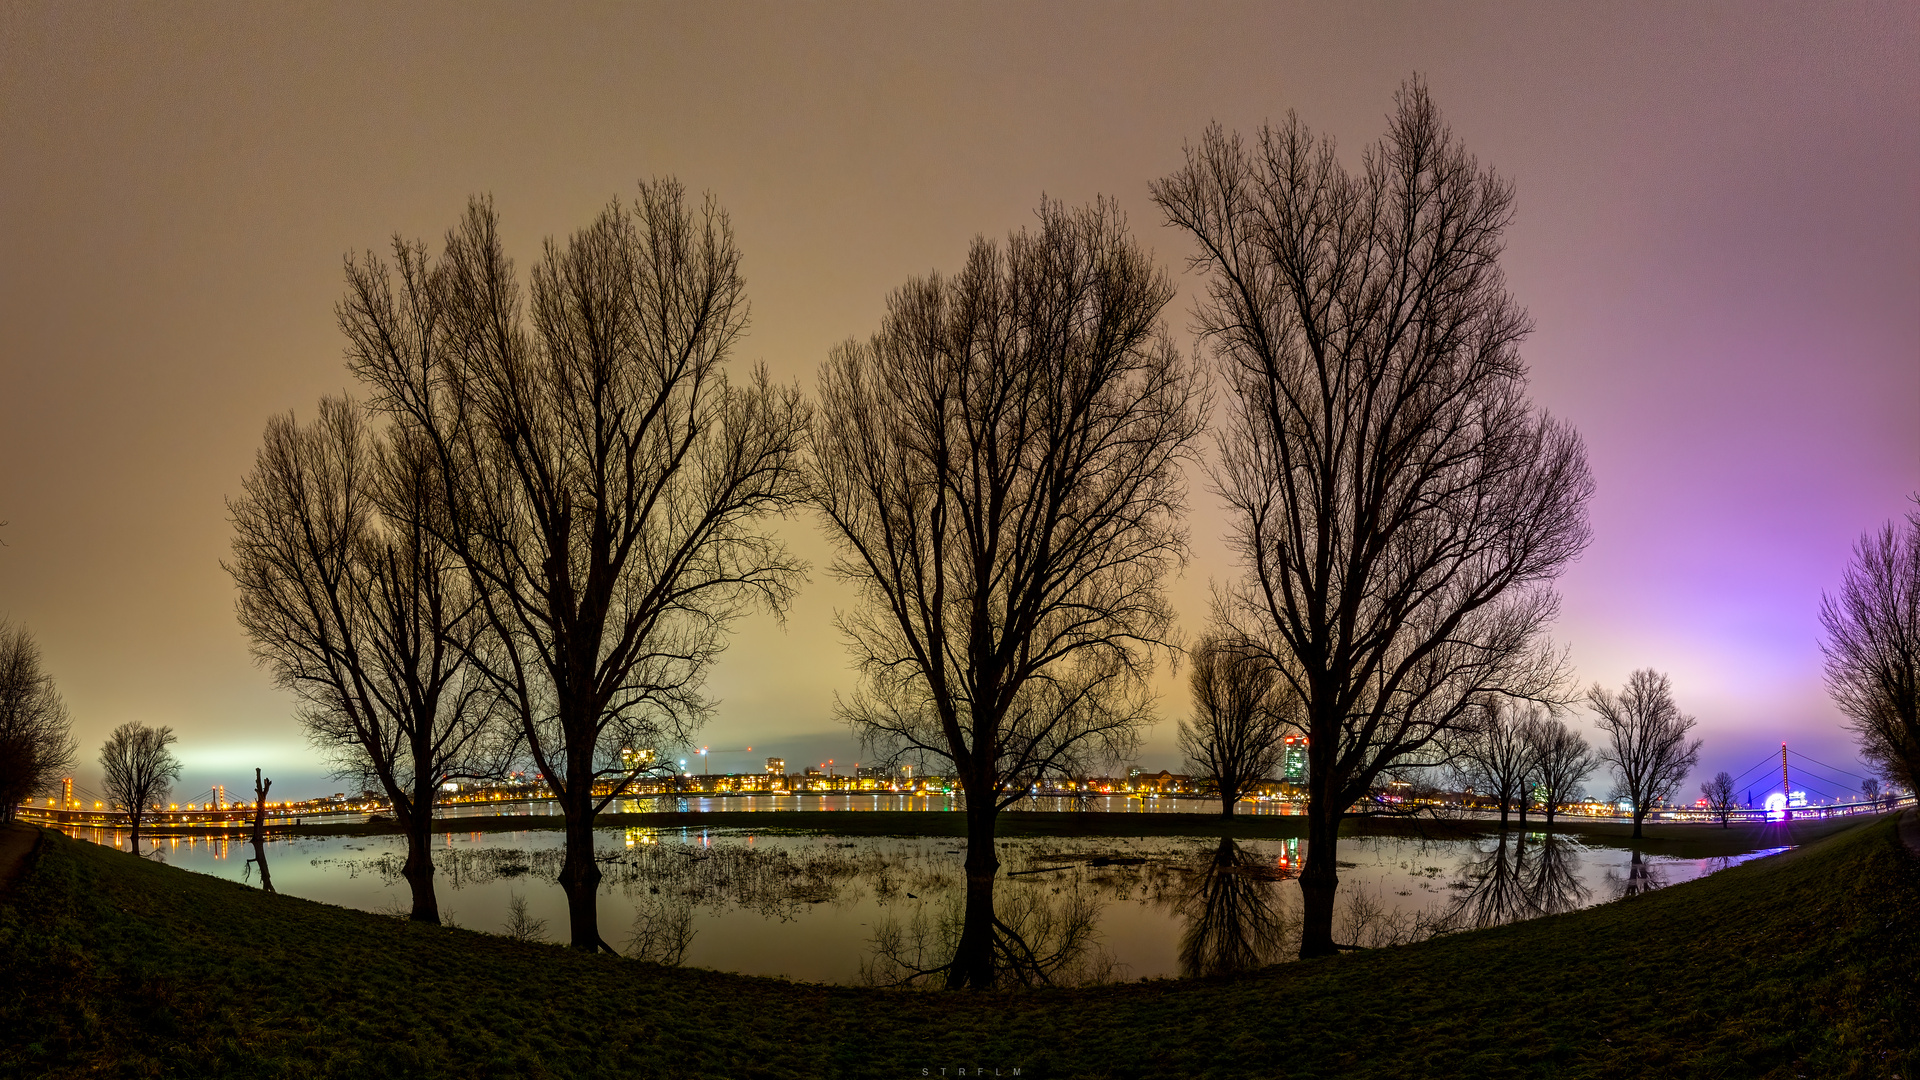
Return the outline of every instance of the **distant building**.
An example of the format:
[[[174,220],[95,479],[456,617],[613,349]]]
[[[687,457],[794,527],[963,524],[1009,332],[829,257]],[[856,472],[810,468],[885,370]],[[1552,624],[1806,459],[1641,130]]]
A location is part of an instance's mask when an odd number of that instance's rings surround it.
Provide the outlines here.
[[[786,763],[784,758],[778,757],[768,757],[766,761],[765,773],[775,776],[784,776],[786,772]]]
[[[633,772],[652,765],[656,759],[656,751],[652,748],[637,750],[630,748],[623,748],[620,753],[621,767],[628,772]]]
[[[892,775],[890,770],[884,767],[878,767],[856,766],[856,779],[865,780],[888,780]]]
[[[1284,740],[1282,771],[1282,781],[1294,784],[1306,784],[1308,771],[1307,755],[1308,739],[1303,736],[1287,736]]]

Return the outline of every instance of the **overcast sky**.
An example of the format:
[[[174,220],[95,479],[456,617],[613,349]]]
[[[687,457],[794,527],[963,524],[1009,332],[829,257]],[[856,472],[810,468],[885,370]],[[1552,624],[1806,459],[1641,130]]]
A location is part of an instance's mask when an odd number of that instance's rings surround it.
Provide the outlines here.
[[[1516,183],[1519,209],[1503,267],[1538,328],[1525,347],[1536,401],[1583,433],[1596,477],[1593,545],[1564,579],[1557,628],[1583,679],[1618,686],[1636,666],[1665,670],[1707,742],[1701,772],[1740,771],[1786,742],[1836,767],[1862,771],[1821,682],[1817,610],[1859,534],[1904,512],[1920,473],[1920,5],[1888,4],[855,5],[109,5],[0,3],[0,521],[0,612],[33,630],[73,712],[91,788],[103,735],[127,719],[174,726],[187,767],[179,797],[265,769],[290,797],[334,790],[234,623],[226,510],[270,417],[350,387],[333,314],[344,255],[403,235],[437,241],[473,192],[493,194],[520,266],[644,178],[670,174],[723,202],[745,253],[754,328],[736,357],[808,386],[832,344],[876,329],[886,294],[913,275],[958,269],[970,238],[1027,226],[1042,193],[1076,204],[1109,193],[1183,287],[1168,319],[1186,348],[1194,280],[1146,193],[1210,120],[1246,132],[1293,109],[1352,159],[1383,132],[1395,87],[1418,71],[1467,148]],[[761,615],[744,623],[709,684],[723,704],[705,735],[717,770],[860,756],[830,713],[852,678],[829,618],[848,594],[818,573],[781,626]],[[1173,589],[1186,629],[1198,629],[1210,582],[1233,572],[1213,497],[1195,490],[1194,561]],[[1176,681],[1163,679],[1162,716],[1140,764],[1177,768],[1171,722],[1187,708]],[[796,518],[783,531],[818,566],[827,552],[814,523]]]

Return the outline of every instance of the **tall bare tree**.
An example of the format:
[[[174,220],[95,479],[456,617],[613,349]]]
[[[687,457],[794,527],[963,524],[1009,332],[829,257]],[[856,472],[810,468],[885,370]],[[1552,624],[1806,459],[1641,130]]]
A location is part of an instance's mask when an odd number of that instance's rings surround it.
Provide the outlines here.
[[[1538,758],[1537,777],[1549,828],[1560,807],[1579,797],[1586,782],[1598,768],[1600,760],[1586,740],[1559,718],[1541,718],[1532,729]]]
[[[1920,789],[1920,511],[1908,514],[1904,530],[1889,522],[1876,534],[1866,534],[1859,540],[1837,596],[1823,595],[1821,617],[1828,638],[1824,645],[1828,689],[1860,739],[1862,756],[1883,768],[1889,777],[1911,790]]]
[[[1501,829],[1507,828],[1510,809],[1519,806],[1522,826],[1540,764],[1540,737],[1534,728],[1545,719],[1515,709],[1502,701],[1489,702],[1482,721],[1461,732],[1452,766],[1459,779],[1475,788],[1476,795],[1492,797],[1498,803]]]
[[[1614,767],[1617,795],[1626,797],[1632,804],[1633,838],[1641,838],[1644,818],[1653,807],[1670,799],[1697,761],[1702,740],[1685,738],[1696,723],[1695,718],[1681,714],[1674,700],[1669,677],[1649,669],[1633,671],[1624,689],[1616,695],[1595,683],[1587,693],[1587,702],[1597,715],[1597,725],[1608,734],[1608,744],[1600,750],[1600,758]]]
[[[1710,780],[1702,784],[1701,791],[1709,810],[1722,824],[1724,828],[1730,827],[1730,815],[1737,805],[1733,776],[1725,771],[1720,771]]]
[[[0,821],[13,821],[19,804],[47,789],[64,773],[72,770],[77,754],[70,716],[50,674],[43,669],[39,647],[29,631],[0,619]]]
[[[500,773],[514,742],[494,719],[498,695],[479,669],[489,630],[463,569],[427,526],[436,491],[412,458],[385,447],[361,408],[345,398],[325,398],[313,423],[301,427],[290,414],[270,419],[254,468],[228,507],[235,529],[232,560],[223,564],[237,585],[236,612],[258,662],[303,703],[300,719],[315,744],[333,758],[339,774],[387,796],[409,845],[403,873],[412,891],[412,920],[438,923],[431,834],[441,786],[451,780]]]
[[[1180,721],[1175,743],[1196,773],[1213,778],[1219,789],[1223,816],[1232,816],[1237,801],[1259,781],[1270,777],[1283,761],[1285,735],[1299,726],[1297,694],[1283,684],[1278,671],[1257,651],[1237,647],[1228,638],[1212,635],[1202,639],[1189,655],[1192,663],[1189,681],[1194,710],[1192,719]]]
[[[152,727],[136,722],[127,722],[114,729],[103,746],[100,757],[106,793],[111,807],[127,814],[130,826],[131,852],[140,855],[142,822],[164,805],[184,766],[167,748],[178,741],[169,726]]]
[[[996,816],[1044,776],[1076,773],[1097,757],[1124,758],[1148,715],[1147,680],[1155,650],[1168,644],[1173,621],[1161,579],[1186,556],[1182,467],[1204,422],[1201,374],[1174,347],[1159,318],[1174,291],[1168,276],[1131,240],[1116,206],[1105,200],[1078,210],[1043,201],[1038,231],[1013,233],[1004,245],[977,238],[959,275],[914,279],[892,295],[879,333],[839,347],[820,373],[820,416],[815,435],[816,501],[843,553],[833,570],[861,590],[863,605],[839,618],[865,684],[840,710],[871,746],[947,760],[965,791],[968,826],[966,916],[947,985],[975,988],[991,984]]]
[[[1303,957],[1332,953],[1339,821],[1388,771],[1437,761],[1446,737],[1495,695],[1557,703],[1565,699],[1563,665],[1543,639],[1558,602],[1550,583],[1589,540],[1584,507],[1593,485],[1578,434],[1530,406],[1519,346],[1530,320],[1508,293],[1498,263],[1513,204],[1512,185],[1476,163],[1444,125],[1423,84],[1403,86],[1385,139],[1367,151],[1354,174],[1295,115],[1248,143],[1215,125],[1187,150],[1185,166],[1152,189],[1170,224],[1187,231],[1199,246],[1191,264],[1208,278],[1197,321],[1234,395],[1212,480],[1229,507],[1245,578],[1218,602],[1234,633],[1263,647],[1304,702],[1308,732],[1308,851],[1300,880],[1304,900]]]
[[[614,203],[564,243],[548,240],[524,296],[489,201],[475,199],[435,260],[422,245],[395,241],[393,266],[371,255],[351,264],[339,318],[349,340],[349,362],[404,430],[400,445],[438,489],[431,530],[459,556],[496,644],[479,663],[516,720],[527,750],[565,817],[566,854],[560,878],[568,897],[572,947],[601,950],[592,831],[597,814],[648,764],[623,765],[620,749],[684,744],[709,709],[699,690],[733,619],[757,601],[782,612],[805,568],[762,528],[765,517],[797,507],[807,492],[801,460],[809,414],[796,388],[773,387],[760,367],[737,385],[726,377],[727,362],[749,319],[740,257],[727,216],[712,199],[690,208],[678,182],[643,183],[635,204]]]

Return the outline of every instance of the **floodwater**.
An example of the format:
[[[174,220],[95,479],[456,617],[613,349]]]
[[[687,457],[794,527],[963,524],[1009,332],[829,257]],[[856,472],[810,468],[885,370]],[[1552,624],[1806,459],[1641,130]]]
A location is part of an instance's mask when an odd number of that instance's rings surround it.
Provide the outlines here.
[[[934,984],[957,939],[965,892],[964,840],[771,834],[738,828],[598,829],[595,844],[603,875],[599,905],[602,938],[626,954],[658,962],[827,983],[898,985]],[[1298,948],[1300,841],[1176,838],[1002,839],[995,911],[1009,983],[1079,984],[1236,971],[1288,959]],[[1706,860],[1654,857],[1538,832],[1466,841],[1343,838],[1335,939],[1363,946],[1389,945],[1622,899],[1783,849]],[[436,844],[437,890],[444,920],[494,934],[518,930],[534,940],[565,941],[566,900],[557,882],[564,838],[556,829],[518,832],[442,832]],[[403,918],[409,907],[402,836],[273,839],[266,846],[273,885],[282,893]],[[159,857],[172,866],[258,885],[250,843],[216,838],[161,839]],[[76,829],[80,837],[124,847],[124,836]]]

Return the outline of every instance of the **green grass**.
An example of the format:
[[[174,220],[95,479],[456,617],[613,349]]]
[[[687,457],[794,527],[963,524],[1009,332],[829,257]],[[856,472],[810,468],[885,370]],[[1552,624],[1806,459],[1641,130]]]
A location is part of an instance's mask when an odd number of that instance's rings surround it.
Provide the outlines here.
[[[587,956],[462,930],[429,928],[249,889],[45,832],[0,912],[0,1075],[425,1077],[846,1076],[995,1075],[1049,1076],[1518,1077],[1908,1077],[1920,1075],[1920,868],[1884,818],[1701,880],[1585,911],[1403,947],[1272,968],[1246,977],[1015,994],[954,995],[801,985]]]

